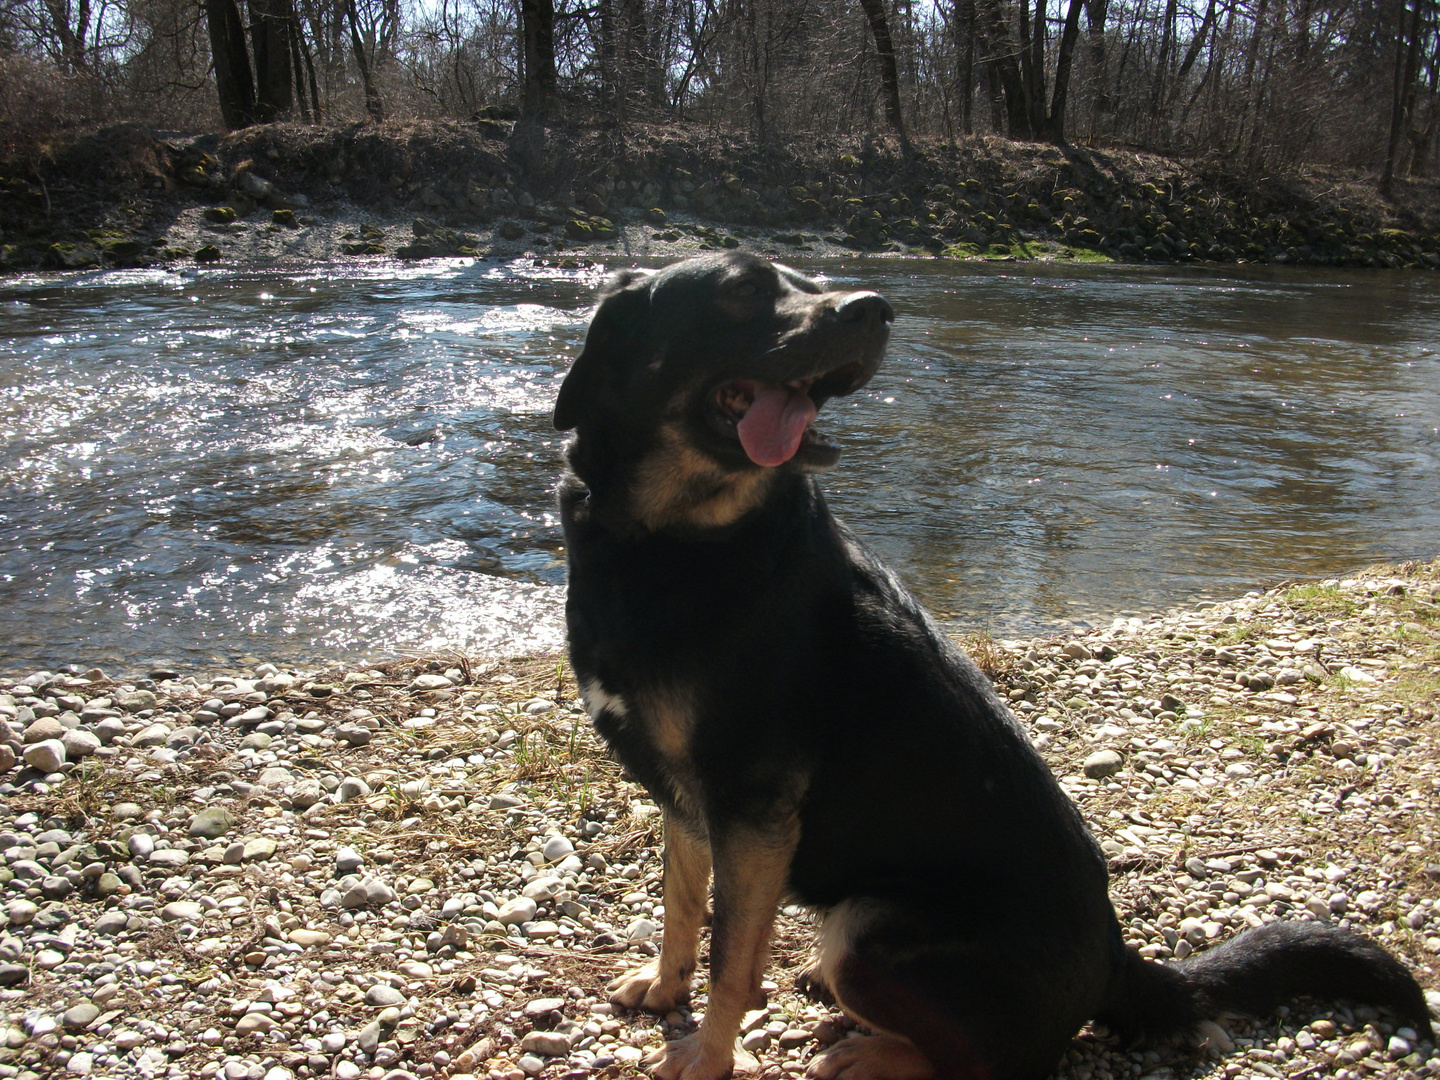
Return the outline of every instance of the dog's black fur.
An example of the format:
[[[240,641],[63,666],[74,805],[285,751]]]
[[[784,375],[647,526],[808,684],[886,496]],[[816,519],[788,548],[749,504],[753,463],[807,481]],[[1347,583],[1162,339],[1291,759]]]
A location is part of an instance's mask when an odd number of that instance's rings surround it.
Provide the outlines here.
[[[736,253],[679,263],[655,274],[620,273],[605,287],[582,353],[559,392],[554,424],[575,434],[560,492],[570,572],[567,611],[571,658],[598,730],[666,814],[665,940],[658,960],[612,985],[614,1001],[661,1012],[674,1008],[688,990],[713,865],[714,908],[708,1013],[700,1030],[653,1062],[658,1076],[712,1080],[731,1071],[742,1014],[758,1002],[772,917],[782,896],[811,905],[823,915],[817,963],[809,978],[882,1036],[844,1040],[811,1067],[812,1076],[835,1077],[1043,1078],[1080,1027],[1094,1018],[1125,1034],[1163,1034],[1191,1027],[1222,1010],[1262,1013],[1302,992],[1382,1004],[1429,1033],[1429,1017],[1420,987],[1395,958],[1364,938],[1317,922],[1269,924],[1184,961],[1161,965],[1126,946],[1107,894],[1107,863],[1074,808],[984,675],[950,643],[902,586],[829,512],[811,473],[832,465],[839,449],[811,429],[796,443],[801,393],[818,403],[859,389],[878,367],[894,313],[877,293],[830,293],[789,269]],[[743,441],[736,426],[747,405],[766,420]]]

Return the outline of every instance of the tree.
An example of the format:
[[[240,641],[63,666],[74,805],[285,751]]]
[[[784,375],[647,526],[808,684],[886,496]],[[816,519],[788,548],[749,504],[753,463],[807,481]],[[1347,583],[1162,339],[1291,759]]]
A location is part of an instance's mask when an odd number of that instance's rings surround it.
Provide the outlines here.
[[[203,0],[220,112],[227,127],[233,130],[257,123],[268,123],[288,116],[299,96],[304,114],[310,115],[311,109],[305,102],[307,88],[303,64],[308,53],[291,0],[248,0],[249,40],[247,47],[244,18],[235,0]],[[314,87],[312,65],[310,95],[315,115],[319,110],[318,90]]]
[[[367,115],[372,122],[379,123],[384,117],[383,103],[376,84],[359,25],[356,0],[347,0],[346,12],[352,53],[362,81]]]
[[[899,138],[903,147],[909,152],[909,140],[906,132],[901,104],[899,81],[894,45],[885,11],[884,0],[860,0],[875,42],[880,61],[887,119],[893,131]]]
[[[1041,139],[1061,144],[1065,142],[1065,120],[1074,53],[1079,36],[1079,19],[1086,0],[1071,0],[1057,49],[1055,79],[1048,106],[1046,102],[1046,0],[1037,0],[1033,24],[1024,1],[1016,5],[1013,19],[1007,12],[1003,0],[976,0],[980,31],[990,56],[989,65],[1003,100],[1008,134],[1016,139]]]
[[[256,123],[255,89],[245,42],[243,23],[234,0],[204,0],[220,112],[227,128],[234,130]]]
[[[528,119],[540,120],[549,116],[557,97],[557,75],[554,44],[555,18],[553,0],[520,0],[523,80],[522,113]]]
[[[1421,19],[1424,0],[1409,0],[1408,19],[1406,0],[1398,0],[1395,41],[1395,67],[1389,129],[1385,159],[1380,186],[1382,191],[1388,194],[1393,184],[1403,134],[1407,134],[1415,105],[1417,89],[1416,85],[1421,39]]]

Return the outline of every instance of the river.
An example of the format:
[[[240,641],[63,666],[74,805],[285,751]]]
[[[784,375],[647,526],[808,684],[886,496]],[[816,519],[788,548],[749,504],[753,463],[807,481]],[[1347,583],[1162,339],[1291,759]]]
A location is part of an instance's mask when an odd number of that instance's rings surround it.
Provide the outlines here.
[[[134,675],[157,663],[206,670],[265,659],[299,666],[450,649],[510,654],[558,647],[564,570],[553,492],[562,441],[548,422],[555,389],[581,340],[599,272],[458,259],[411,264],[361,261],[296,269],[202,269],[43,275],[0,281],[0,671],[78,664]],[[1202,269],[862,260],[804,265],[838,288],[879,287],[898,310],[888,361],[864,393],[830,405],[821,425],[844,444],[841,465],[824,480],[833,505],[948,624],[1005,636],[1051,631],[1243,592],[1262,583],[1335,574],[1374,561],[1440,552],[1440,297],[1433,275],[1248,268]]]

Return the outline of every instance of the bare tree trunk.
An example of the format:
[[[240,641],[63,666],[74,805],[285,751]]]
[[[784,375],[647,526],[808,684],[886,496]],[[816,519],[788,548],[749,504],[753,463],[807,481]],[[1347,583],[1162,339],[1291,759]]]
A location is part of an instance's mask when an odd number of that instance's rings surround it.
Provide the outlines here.
[[[292,21],[291,31],[289,35],[290,55],[290,65],[294,86],[293,92],[302,123],[307,124],[312,123],[312,114],[310,109],[304,77],[304,62],[301,54],[298,27],[298,23]]]
[[[554,106],[558,85],[554,46],[554,26],[555,18],[553,0],[521,0],[521,10],[523,61],[523,88],[522,111],[527,117],[539,119],[549,116]]]
[[[884,6],[884,0],[861,0],[880,58],[882,83],[885,91],[885,106],[888,122],[908,153],[909,141],[903,118],[895,51]]]
[[[364,91],[367,115],[373,123],[380,123],[384,117],[383,103],[374,79],[359,28],[356,7],[356,0],[348,0],[346,12],[348,19],[352,50],[361,78]]]
[[[1108,0],[1086,0],[1087,30],[1090,58],[1090,79],[1093,90],[1094,110],[1096,115],[1107,115],[1112,109],[1108,80],[1108,52],[1105,39],[1108,10]]]
[[[1163,128],[1163,104],[1167,98],[1171,61],[1172,44],[1175,40],[1175,24],[1178,7],[1177,0],[1166,0],[1163,16],[1161,41],[1157,59],[1151,98],[1152,119]]]
[[[1416,75],[1421,32],[1421,16],[1422,0],[1413,0],[1407,27],[1405,0],[1399,0],[1400,8],[1396,24],[1396,67],[1389,136],[1380,190],[1388,195],[1392,188],[1402,135],[1409,126],[1416,93]]]
[[[299,45],[307,81],[314,121],[319,124],[323,118],[323,114],[312,50],[304,32],[304,27],[297,22],[295,37]]]
[[[598,19],[598,40],[595,50],[600,76],[600,99],[603,105],[612,111],[612,117],[623,124],[623,117],[615,115],[616,109],[623,109],[623,80],[618,56],[621,47],[616,6],[617,0],[598,0],[595,9]]]
[[[223,121],[228,129],[235,130],[255,123],[255,92],[242,21],[234,0],[204,0],[219,105]]]
[[[963,26],[964,42],[960,63],[959,80],[961,130],[964,135],[973,134],[973,111],[975,72],[976,11],[975,0],[956,0],[956,18],[959,25]]]
[[[89,0],[81,0],[75,12],[71,13],[69,4],[59,0],[45,0],[45,7],[49,18],[51,34],[59,41],[61,55],[65,67],[72,72],[87,72],[90,68],[86,45],[85,36],[90,25],[91,17]]]
[[[1080,14],[1086,0],[1070,0],[1057,54],[1057,64],[1052,97],[1046,132],[1047,138],[1059,145],[1065,145],[1065,134],[1068,91],[1075,50],[1079,35]]]
[[[293,102],[289,31],[293,16],[287,0],[250,0],[249,6],[251,18],[250,32],[256,82],[255,116],[258,122],[267,123],[282,117],[291,109]]]
[[[1000,0],[976,0],[978,20],[989,57],[987,65],[991,78],[991,86],[1004,106],[1006,133],[1011,138],[1025,140],[1034,139],[1037,133],[1033,125],[1033,116],[1019,59],[1023,51],[1023,43],[1018,47],[1012,37]]]

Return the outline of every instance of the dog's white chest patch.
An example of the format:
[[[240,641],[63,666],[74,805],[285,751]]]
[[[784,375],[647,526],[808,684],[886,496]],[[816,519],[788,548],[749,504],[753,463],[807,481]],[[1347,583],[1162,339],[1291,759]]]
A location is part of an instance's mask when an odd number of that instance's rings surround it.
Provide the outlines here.
[[[608,713],[611,717],[616,719],[627,716],[630,710],[624,698],[617,694],[611,694],[596,678],[581,681],[580,689],[587,711],[593,720],[603,713]]]

